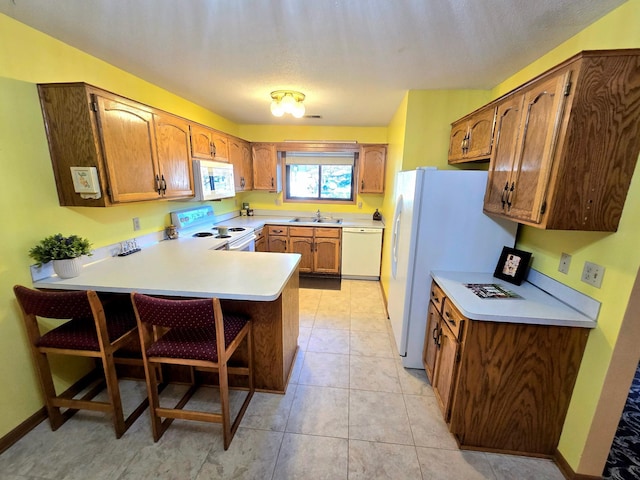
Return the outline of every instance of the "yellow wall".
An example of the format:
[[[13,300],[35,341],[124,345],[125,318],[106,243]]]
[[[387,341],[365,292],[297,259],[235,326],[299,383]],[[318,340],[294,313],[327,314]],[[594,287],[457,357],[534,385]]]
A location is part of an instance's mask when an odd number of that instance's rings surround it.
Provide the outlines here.
[[[584,474],[597,475],[602,474],[601,465],[594,471],[587,471],[581,468],[583,460],[582,456],[598,402],[602,392],[604,378],[609,366],[629,297],[640,263],[638,240],[640,233],[640,172],[636,169],[627,198],[618,232],[609,234],[562,231],[545,231],[528,227],[521,228],[517,247],[533,252],[533,267],[554,278],[602,302],[597,328],[591,332],[565,424],[559,446],[559,450],[574,470]],[[640,0],[631,0],[497,86],[492,92],[496,98],[582,50],[626,48],[640,48]],[[601,289],[592,287],[580,281],[584,261],[590,261],[606,267]],[[558,272],[559,259],[562,251],[572,255],[569,273],[565,275]],[[608,451],[611,438],[604,438],[602,448]]]
[[[0,212],[7,225],[0,255],[0,380],[0,436],[4,435],[43,406],[27,348],[25,333],[11,289],[14,284],[30,285],[28,250],[41,238],[58,232],[86,236],[98,247],[133,237],[132,217],[139,217],[143,234],[161,230],[168,222],[168,212],[186,206],[185,202],[157,202],[107,208],[71,208],[59,207],[36,87],[37,82],[84,81],[220,129],[236,133],[236,125],[200,107],[23,25],[0,14],[0,167],[4,181],[0,193]],[[64,387],[76,378],[73,371],[56,369],[59,384]],[[216,214],[235,209],[233,199],[215,204]]]

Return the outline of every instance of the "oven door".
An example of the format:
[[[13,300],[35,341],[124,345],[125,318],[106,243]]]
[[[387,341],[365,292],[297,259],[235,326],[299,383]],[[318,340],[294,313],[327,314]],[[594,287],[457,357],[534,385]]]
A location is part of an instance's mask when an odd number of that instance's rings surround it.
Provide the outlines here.
[[[255,252],[255,241],[257,237],[254,233],[250,235],[246,236],[239,239],[238,240],[228,244],[228,250],[233,251],[246,251]]]

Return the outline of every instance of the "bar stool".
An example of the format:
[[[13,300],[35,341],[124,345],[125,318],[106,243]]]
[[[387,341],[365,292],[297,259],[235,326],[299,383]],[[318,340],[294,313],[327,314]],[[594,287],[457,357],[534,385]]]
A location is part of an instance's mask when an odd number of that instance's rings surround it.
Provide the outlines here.
[[[253,348],[251,320],[243,315],[227,314],[223,315],[219,299],[197,299],[181,300],[158,298],[132,292],[131,297],[137,318],[148,389],[153,438],[158,441],[174,419],[202,421],[222,424],[224,449],[228,448],[254,392],[253,373]],[[192,373],[192,385],[173,408],[160,407],[159,399],[157,369],[164,364],[189,366]],[[194,370],[218,372],[221,414],[183,409],[199,387],[193,374]],[[230,416],[228,374],[248,376],[248,392],[238,413],[232,422]],[[228,367],[229,359],[244,340],[247,342],[247,367]]]
[[[107,412],[112,416],[116,437],[120,438],[148,405],[146,397],[125,420],[114,360],[114,353],[137,337],[137,327],[134,313],[129,302],[112,302],[104,307],[95,291],[39,291],[16,285],[14,291],[23,315],[32,354],[45,400],[46,407],[52,430],[56,430],[80,409]],[[49,362],[48,354],[88,357],[100,360],[101,375],[91,383],[96,374],[95,370],[79,381],[76,389],[72,388],[60,394],[56,393]],[[40,333],[38,317],[65,322],[44,334]],[[109,400],[105,402],[92,400],[104,387],[105,382]],[[72,398],[82,386],[88,390],[81,398]],[[67,409],[63,414],[61,408]]]

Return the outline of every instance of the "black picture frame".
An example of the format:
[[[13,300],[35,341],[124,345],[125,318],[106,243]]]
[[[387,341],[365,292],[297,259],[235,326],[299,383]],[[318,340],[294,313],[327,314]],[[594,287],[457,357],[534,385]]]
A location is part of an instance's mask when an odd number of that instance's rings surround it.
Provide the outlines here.
[[[504,246],[494,273],[494,277],[516,285],[520,285],[525,277],[531,258],[531,253]]]

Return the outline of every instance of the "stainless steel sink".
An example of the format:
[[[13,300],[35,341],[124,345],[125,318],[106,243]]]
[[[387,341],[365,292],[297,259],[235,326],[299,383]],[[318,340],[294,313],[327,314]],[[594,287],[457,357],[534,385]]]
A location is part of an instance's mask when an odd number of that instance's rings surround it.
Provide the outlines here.
[[[289,221],[295,223],[313,223],[336,224],[341,224],[343,219],[338,219],[319,217],[321,218],[315,217],[296,217]]]
[[[317,219],[316,223],[336,224],[340,224],[342,223],[342,219],[324,218],[320,218],[322,219]]]

